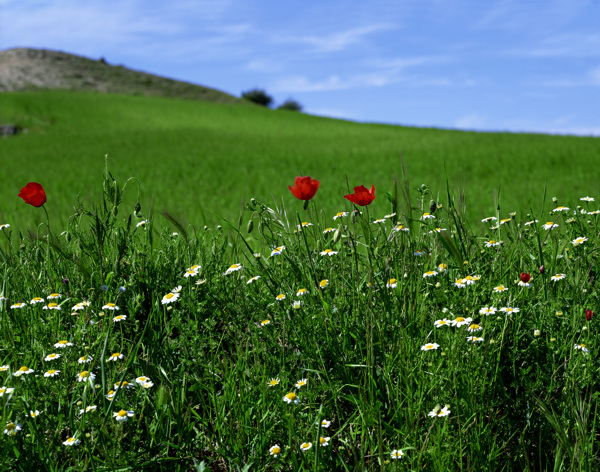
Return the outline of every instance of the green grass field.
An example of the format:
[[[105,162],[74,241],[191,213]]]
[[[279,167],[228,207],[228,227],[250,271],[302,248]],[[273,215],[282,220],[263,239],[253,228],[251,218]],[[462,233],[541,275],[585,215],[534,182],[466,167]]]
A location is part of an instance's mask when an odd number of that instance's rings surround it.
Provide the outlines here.
[[[378,196],[371,208],[374,216],[381,216],[391,209],[383,194],[391,191],[393,174],[401,174],[401,153],[411,185],[427,184],[436,192],[445,192],[445,167],[453,189],[461,182],[469,205],[467,217],[473,223],[496,212],[496,197],[500,189],[501,217],[515,210],[523,214],[541,205],[546,184],[549,198],[556,196],[561,202],[576,205],[577,198],[599,190],[600,160],[600,138],[592,138],[500,133],[480,133],[356,123],[253,107],[159,98],[58,91],[0,93],[0,122],[11,122],[27,128],[28,133],[0,140],[2,161],[0,223],[9,223],[20,229],[34,227],[38,216],[23,212],[23,203],[14,197],[25,183],[38,180],[47,189],[49,212],[55,221],[66,222],[77,194],[86,202],[100,198],[100,189],[93,184],[103,173],[105,156],[109,156],[112,173],[119,179],[134,176],[140,180],[143,209],[176,211],[196,226],[221,222],[217,216],[236,221],[243,202],[255,197],[268,202],[272,195],[288,204],[294,197],[286,190],[296,175],[310,175],[323,183],[316,199],[328,214],[345,209],[343,196],[352,186],[375,184]],[[125,193],[132,202],[138,197],[134,183]]]

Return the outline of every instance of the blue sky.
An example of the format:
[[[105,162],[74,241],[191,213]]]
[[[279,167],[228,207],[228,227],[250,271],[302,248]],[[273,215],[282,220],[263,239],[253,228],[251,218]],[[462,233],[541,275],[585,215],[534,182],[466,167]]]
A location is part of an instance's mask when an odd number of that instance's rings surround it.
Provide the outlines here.
[[[122,64],[131,68],[217,88],[237,96],[251,88],[263,88],[279,103],[290,97],[300,102],[309,113],[367,122],[481,130],[600,135],[600,0],[479,0],[374,0],[349,1],[245,0],[0,0],[0,49],[30,47],[60,50],[93,58],[105,57],[110,64]]]

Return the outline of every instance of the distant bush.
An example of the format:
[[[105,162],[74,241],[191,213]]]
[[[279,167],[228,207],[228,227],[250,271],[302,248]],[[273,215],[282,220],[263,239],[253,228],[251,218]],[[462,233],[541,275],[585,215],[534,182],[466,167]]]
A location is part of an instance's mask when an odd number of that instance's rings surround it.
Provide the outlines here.
[[[246,99],[257,104],[263,106],[268,107],[273,103],[273,98],[269,95],[264,90],[258,89],[252,89],[242,93],[242,98]]]
[[[298,102],[292,99],[287,99],[284,103],[277,107],[278,110],[286,110],[295,111],[299,112],[302,111],[302,105]]]

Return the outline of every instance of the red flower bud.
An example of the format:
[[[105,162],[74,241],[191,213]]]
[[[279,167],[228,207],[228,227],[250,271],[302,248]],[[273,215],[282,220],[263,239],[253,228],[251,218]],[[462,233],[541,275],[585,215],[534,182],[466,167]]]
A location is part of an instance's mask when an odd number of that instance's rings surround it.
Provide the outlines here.
[[[588,309],[586,311],[586,319],[587,321],[591,321],[594,313],[593,312],[592,310]]]
[[[34,182],[29,182],[26,186],[22,188],[18,196],[23,199],[26,203],[31,205],[35,207],[40,207],[47,201],[45,192],[41,184]]]
[[[373,184],[369,191],[365,186],[361,185],[354,188],[354,194],[345,195],[344,198],[360,206],[365,206],[370,205],[375,198],[375,188]]]
[[[540,266],[539,271],[542,275],[544,272],[544,266],[542,266],[544,265]]]
[[[307,201],[312,199],[315,195],[320,185],[319,181],[308,176],[304,177],[296,177],[295,179],[294,186],[288,186],[293,195],[297,198],[301,200]]]
[[[524,283],[528,283],[530,280],[530,273],[521,273],[520,276],[521,281]]]

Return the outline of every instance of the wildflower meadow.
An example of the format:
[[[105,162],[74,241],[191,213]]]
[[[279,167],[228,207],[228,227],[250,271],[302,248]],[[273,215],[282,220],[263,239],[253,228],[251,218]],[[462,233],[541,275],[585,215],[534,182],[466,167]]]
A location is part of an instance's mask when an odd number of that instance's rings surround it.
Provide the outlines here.
[[[209,227],[183,223],[170,212],[154,213],[141,208],[138,181],[116,182],[107,166],[102,183],[102,199],[87,205],[78,200],[65,228],[53,224],[53,209],[42,182],[22,183],[20,212],[34,213],[39,226],[29,234],[13,231],[14,221],[0,222],[1,253],[0,344],[1,470],[98,471],[118,470],[313,471],[425,470],[430,471],[594,471],[600,468],[597,418],[600,377],[597,352],[599,217],[598,195],[583,195],[573,202],[547,197],[524,215],[498,205],[495,214],[482,214],[475,226],[465,219],[466,201],[451,190],[409,185],[406,175],[377,190],[365,174],[363,182],[353,182],[333,215],[320,208],[320,181],[311,177],[290,177],[290,188],[272,189],[274,195],[293,194],[294,205],[250,199],[236,220]],[[137,205],[125,208],[121,198],[137,194]]]

